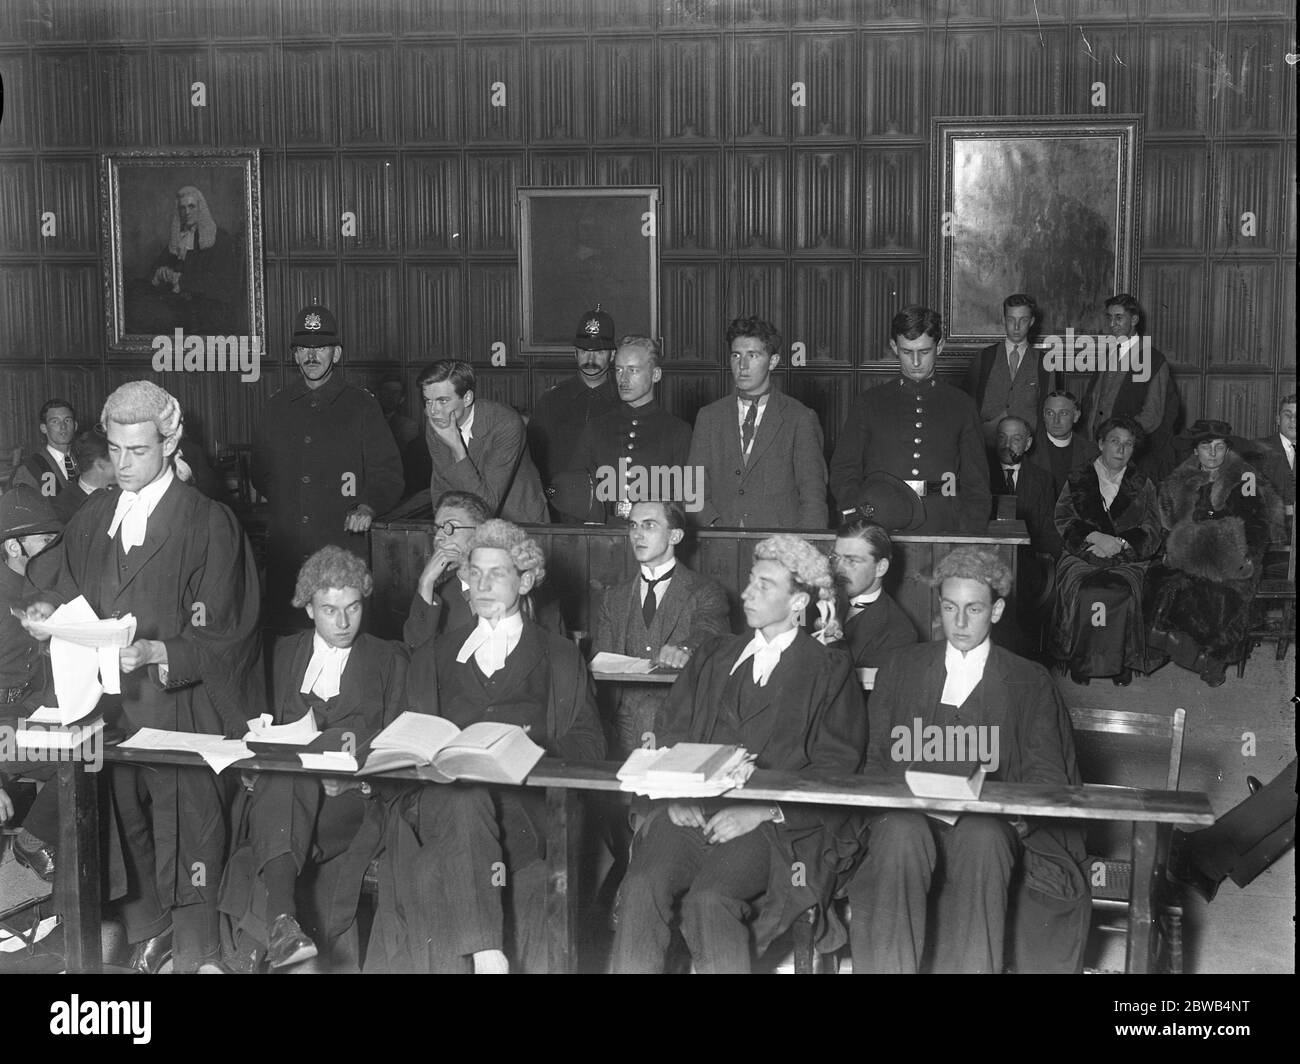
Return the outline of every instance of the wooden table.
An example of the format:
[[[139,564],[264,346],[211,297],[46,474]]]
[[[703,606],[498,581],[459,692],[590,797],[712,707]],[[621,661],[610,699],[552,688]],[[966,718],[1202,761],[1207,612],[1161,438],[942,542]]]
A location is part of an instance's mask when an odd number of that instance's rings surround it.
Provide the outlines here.
[[[1129,821],[1133,823],[1133,866],[1127,971],[1149,973],[1154,965],[1155,938],[1153,928],[1157,882],[1157,843],[1175,826],[1209,826],[1215,820],[1206,794],[1156,791],[1097,785],[1066,787],[988,782],[979,800],[918,798],[901,782],[883,782],[852,774],[796,774],[757,770],[744,788],[729,792],[729,799],[884,809],[907,809],[1085,820]],[[64,920],[68,971],[99,971],[101,906],[98,831],[98,788],[80,761],[59,764],[60,832],[54,896]],[[576,925],[576,892],[570,889],[570,868],[577,865],[576,807],[580,791],[619,791],[617,762],[571,762],[544,757],[524,785],[546,788],[548,817],[546,906],[549,968],[555,973],[577,970],[573,931]],[[203,766],[196,753],[124,750],[111,745],[103,750],[105,762]],[[277,760],[253,758],[233,766],[238,771],[275,771],[325,775]],[[430,782],[427,769],[401,769],[372,778]]]

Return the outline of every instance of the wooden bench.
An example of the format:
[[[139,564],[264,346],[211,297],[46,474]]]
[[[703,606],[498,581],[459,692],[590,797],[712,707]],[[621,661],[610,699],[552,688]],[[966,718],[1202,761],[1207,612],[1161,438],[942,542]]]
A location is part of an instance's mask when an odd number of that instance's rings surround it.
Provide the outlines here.
[[[731,799],[881,809],[892,808],[1088,820],[1133,822],[1134,851],[1128,971],[1147,972],[1152,968],[1156,845],[1175,825],[1204,826],[1215,821],[1207,796],[1199,793],[1174,793],[1114,787],[986,784],[979,800],[918,798],[901,782],[884,782],[849,774],[800,774],[756,771],[747,785],[726,795]],[[99,972],[101,903],[98,838],[98,787],[79,761],[59,765],[60,833],[55,889],[56,903],[64,919],[68,971]],[[548,814],[546,908],[549,968],[553,972],[576,971],[574,940],[576,892],[570,890],[570,869],[577,866],[576,805],[583,791],[620,791],[617,762],[570,762],[547,758],[540,761],[524,785],[545,788]],[[205,766],[197,754],[125,750],[110,745],[104,749],[105,762]],[[238,763],[239,771],[275,771],[327,775],[276,761],[254,759]],[[402,768],[377,778],[432,783],[428,770]]]

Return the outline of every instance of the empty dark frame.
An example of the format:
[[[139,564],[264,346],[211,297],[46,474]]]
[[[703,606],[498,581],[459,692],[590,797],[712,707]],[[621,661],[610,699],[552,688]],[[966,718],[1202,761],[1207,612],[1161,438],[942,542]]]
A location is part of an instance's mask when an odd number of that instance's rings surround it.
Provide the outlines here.
[[[584,187],[544,188],[522,187],[518,190],[521,219],[522,351],[527,354],[572,353],[576,328],[583,313],[597,306],[613,316],[619,336],[633,334],[659,338],[658,187]]]

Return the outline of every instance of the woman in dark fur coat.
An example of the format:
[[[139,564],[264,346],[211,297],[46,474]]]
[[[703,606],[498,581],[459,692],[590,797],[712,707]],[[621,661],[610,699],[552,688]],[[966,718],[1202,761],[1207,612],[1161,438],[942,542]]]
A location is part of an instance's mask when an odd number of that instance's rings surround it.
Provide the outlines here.
[[[1065,548],[1057,564],[1058,593],[1052,628],[1052,655],[1067,664],[1074,682],[1086,684],[1090,677],[1111,677],[1117,686],[1129,684],[1133,668],[1143,669],[1146,657],[1142,603],[1143,578],[1150,560],[1158,550],[1162,537],[1154,483],[1129,464],[1143,432],[1135,420],[1123,415],[1104,420],[1096,433],[1101,455],[1069,472],[1053,517]]]
[[[1282,504],[1265,478],[1242,457],[1242,448],[1227,422],[1198,420],[1185,435],[1196,451],[1163,481],[1158,495],[1162,523],[1168,532],[1163,564],[1152,568],[1148,576],[1153,664],[1162,664],[1169,657],[1195,672],[1212,688],[1224,683],[1227,664],[1238,660],[1243,651],[1250,604],[1260,577],[1263,553],[1282,528]]]

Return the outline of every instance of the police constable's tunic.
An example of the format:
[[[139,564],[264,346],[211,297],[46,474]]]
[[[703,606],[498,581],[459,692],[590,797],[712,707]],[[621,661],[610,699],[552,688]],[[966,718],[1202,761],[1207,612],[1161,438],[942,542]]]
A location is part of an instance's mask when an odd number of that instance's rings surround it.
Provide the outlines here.
[[[684,471],[689,459],[691,430],[687,423],[665,411],[655,400],[634,408],[622,402],[617,408],[590,422],[574,452],[573,467],[599,475],[602,466],[618,472],[620,460],[627,459],[627,467],[641,466],[651,470],[655,467]],[[679,485],[683,482],[675,477],[662,482]],[[660,484],[660,477],[651,477],[650,485]],[[611,516],[616,510],[612,502],[607,509]],[[601,520],[597,514],[587,520]]]
[[[544,486],[549,484],[554,474],[574,468],[572,458],[584,430],[590,422],[615,409],[619,402],[612,371],[598,387],[588,387],[580,373],[548,389],[538,400],[528,427],[530,449]]]
[[[862,483],[871,471],[884,471],[906,481],[926,481],[925,522],[915,531],[920,534],[948,531],[985,531],[991,507],[987,465],[977,410],[972,399],[959,390],[932,377],[919,383],[901,376],[892,382],[871,388],[857,400],[842,431],[830,465],[830,484],[838,509],[845,510],[860,504]]]
[[[270,563],[268,567],[268,606],[276,612],[287,610],[297,572],[307,557],[325,545],[335,545],[366,556],[366,536],[344,530],[345,516],[359,504],[367,504],[378,516],[398,503],[404,484],[400,454],[378,402],[363,389],[345,382],[338,368],[318,389],[309,389],[300,376],[268,400],[254,445],[252,474],[254,485],[270,502]]]

